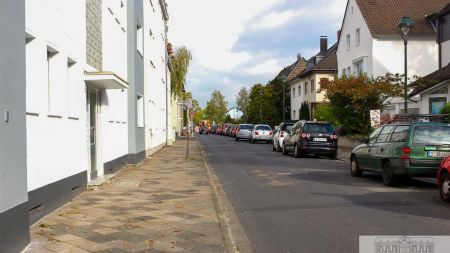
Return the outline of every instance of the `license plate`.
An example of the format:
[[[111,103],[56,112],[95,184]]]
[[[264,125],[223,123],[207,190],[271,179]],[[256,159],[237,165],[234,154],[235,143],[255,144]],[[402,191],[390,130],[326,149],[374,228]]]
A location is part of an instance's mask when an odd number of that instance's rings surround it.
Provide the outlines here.
[[[446,157],[450,155],[450,152],[434,151],[428,151],[427,153],[428,157],[437,157],[441,158]]]
[[[322,142],[326,142],[327,140],[327,138],[313,138],[313,141]]]

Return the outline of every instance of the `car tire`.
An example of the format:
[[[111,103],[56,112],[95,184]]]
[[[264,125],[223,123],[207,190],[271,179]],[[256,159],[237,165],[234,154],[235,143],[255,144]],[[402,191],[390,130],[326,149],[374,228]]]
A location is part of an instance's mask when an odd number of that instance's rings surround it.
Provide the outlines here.
[[[255,142],[255,141],[252,137],[251,142],[253,145]]]
[[[298,147],[297,144],[294,144],[294,157],[296,158],[300,158],[301,156],[301,152]]]
[[[357,161],[356,157],[353,156],[351,159],[350,168],[351,175],[354,177],[361,177],[362,175],[362,171],[360,169],[358,161]]]
[[[276,151],[278,152],[282,152],[282,148],[280,147],[280,143],[277,141]]]
[[[450,177],[448,173],[447,172],[443,172],[440,178],[439,182],[439,186],[440,196],[443,202],[450,202]]]
[[[397,182],[397,176],[395,175],[394,174],[393,170],[389,162],[388,161],[383,164],[383,183],[387,186],[394,186]]]
[[[272,146],[272,150],[275,152],[277,150],[275,146],[275,143],[273,143]]]
[[[236,138],[235,141],[239,141],[239,138]]]
[[[282,154],[284,155],[288,155],[288,152],[286,148],[285,143],[283,143]]]

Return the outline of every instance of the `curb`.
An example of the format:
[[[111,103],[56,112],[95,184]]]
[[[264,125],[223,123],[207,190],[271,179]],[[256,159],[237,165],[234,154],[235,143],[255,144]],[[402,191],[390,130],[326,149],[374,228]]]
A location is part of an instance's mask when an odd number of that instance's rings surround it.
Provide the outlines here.
[[[232,206],[223,189],[219,179],[215,172],[213,167],[209,165],[209,159],[202,144],[198,141],[197,141],[203,160],[210,185],[216,210],[225,244],[228,253],[253,253],[253,251],[247,236],[244,231]]]

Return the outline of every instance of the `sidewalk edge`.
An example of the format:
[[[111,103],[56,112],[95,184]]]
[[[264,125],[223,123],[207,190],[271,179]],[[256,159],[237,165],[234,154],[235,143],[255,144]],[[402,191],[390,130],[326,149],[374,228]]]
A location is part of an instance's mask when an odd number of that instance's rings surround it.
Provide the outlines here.
[[[215,173],[214,168],[210,164],[209,159],[202,144],[198,140],[197,142],[199,146],[209,181],[211,188],[217,214],[226,246],[228,252],[245,253],[253,253],[252,248],[247,236],[244,231],[232,206],[223,188],[219,178]]]

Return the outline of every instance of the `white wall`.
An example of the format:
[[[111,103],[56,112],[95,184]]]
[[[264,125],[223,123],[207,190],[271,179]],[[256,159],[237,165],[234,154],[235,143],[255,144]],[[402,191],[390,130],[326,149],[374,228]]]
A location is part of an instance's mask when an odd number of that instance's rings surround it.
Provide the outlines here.
[[[101,163],[105,163],[124,156],[128,154],[128,138],[127,89],[122,90],[103,90],[101,93],[102,100],[101,117]],[[115,0],[103,0],[102,5],[102,39],[103,61],[103,71],[110,71],[115,73],[124,79],[127,80],[127,7],[127,1]],[[98,175],[102,174],[101,168]]]
[[[0,213],[25,202],[28,200],[27,188],[26,163],[26,143],[25,92],[25,40],[24,31],[25,23],[24,19],[25,11],[24,1],[10,0],[2,0],[0,3],[0,29],[3,33],[0,37],[0,75],[1,79],[0,86],[0,153]],[[9,122],[5,122],[4,115],[5,111],[9,111],[10,118]]]
[[[299,113],[301,105],[301,104],[303,101],[304,94],[303,89],[301,96],[298,96],[298,86],[303,87],[303,83],[298,79],[297,79],[291,83],[290,88],[291,92],[290,96],[291,104],[291,109],[290,116],[291,120],[298,120],[299,118]],[[295,98],[293,95],[293,90],[295,87]],[[294,113],[294,109],[295,111],[295,116]]]
[[[164,20],[162,15],[162,11],[158,1],[152,1],[153,7],[151,6],[150,1],[144,1],[144,49],[145,53],[144,58],[145,70],[145,96],[147,99],[145,104],[146,112],[146,126],[145,128],[146,150],[150,150],[163,144],[166,143],[166,88],[170,86],[170,82],[166,86],[166,74],[167,66],[165,57],[166,55],[166,45],[164,40],[165,32]]]
[[[372,58],[372,48],[373,38],[359,8],[354,0],[349,0],[348,8],[345,14],[345,20],[342,28],[340,40],[337,52],[338,62],[338,74],[340,77],[343,73],[343,69],[351,68],[351,72],[354,73],[353,61],[364,58],[364,69],[370,77],[371,76],[372,62],[367,59]],[[360,29],[360,44],[356,46],[356,29]],[[350,49],[347,49],[347,41],[346,37],[348,33],[350,36]],[[351,12],[353,7],[353,13]]]
[[[442,62],[442,67],[446,66],[450,64],[450,40],[442,43],[441,42],[441,46]]]
[[[35,37],[26,44],[27,64],[26,78],[27,82],[27,134],[28,192],[64,178],[86,171],[87,160],[86,143],[86,121],[85,104],[86,99],[84,91],[85,85],[83,80],[85,63],[85,28],[85,1],[37,0],[26,0],[26,26],[28,37]],[[47,55],[48,46],[59,52],[52,58],[50,86],[48,82]],[[68,58],[76,62],[68,71]]]
[[[399,39],[395,40],[387,40],[375,39],[373,42],[373,76],[381,76],[387,73],[395,73],[404,74],[404,41]],[[434,38],[427,39],[411,39],[408,44],[408,77],[411,78],[415,75],[421,76],[425,76],[437,70],[438,68],[438,46]]]

